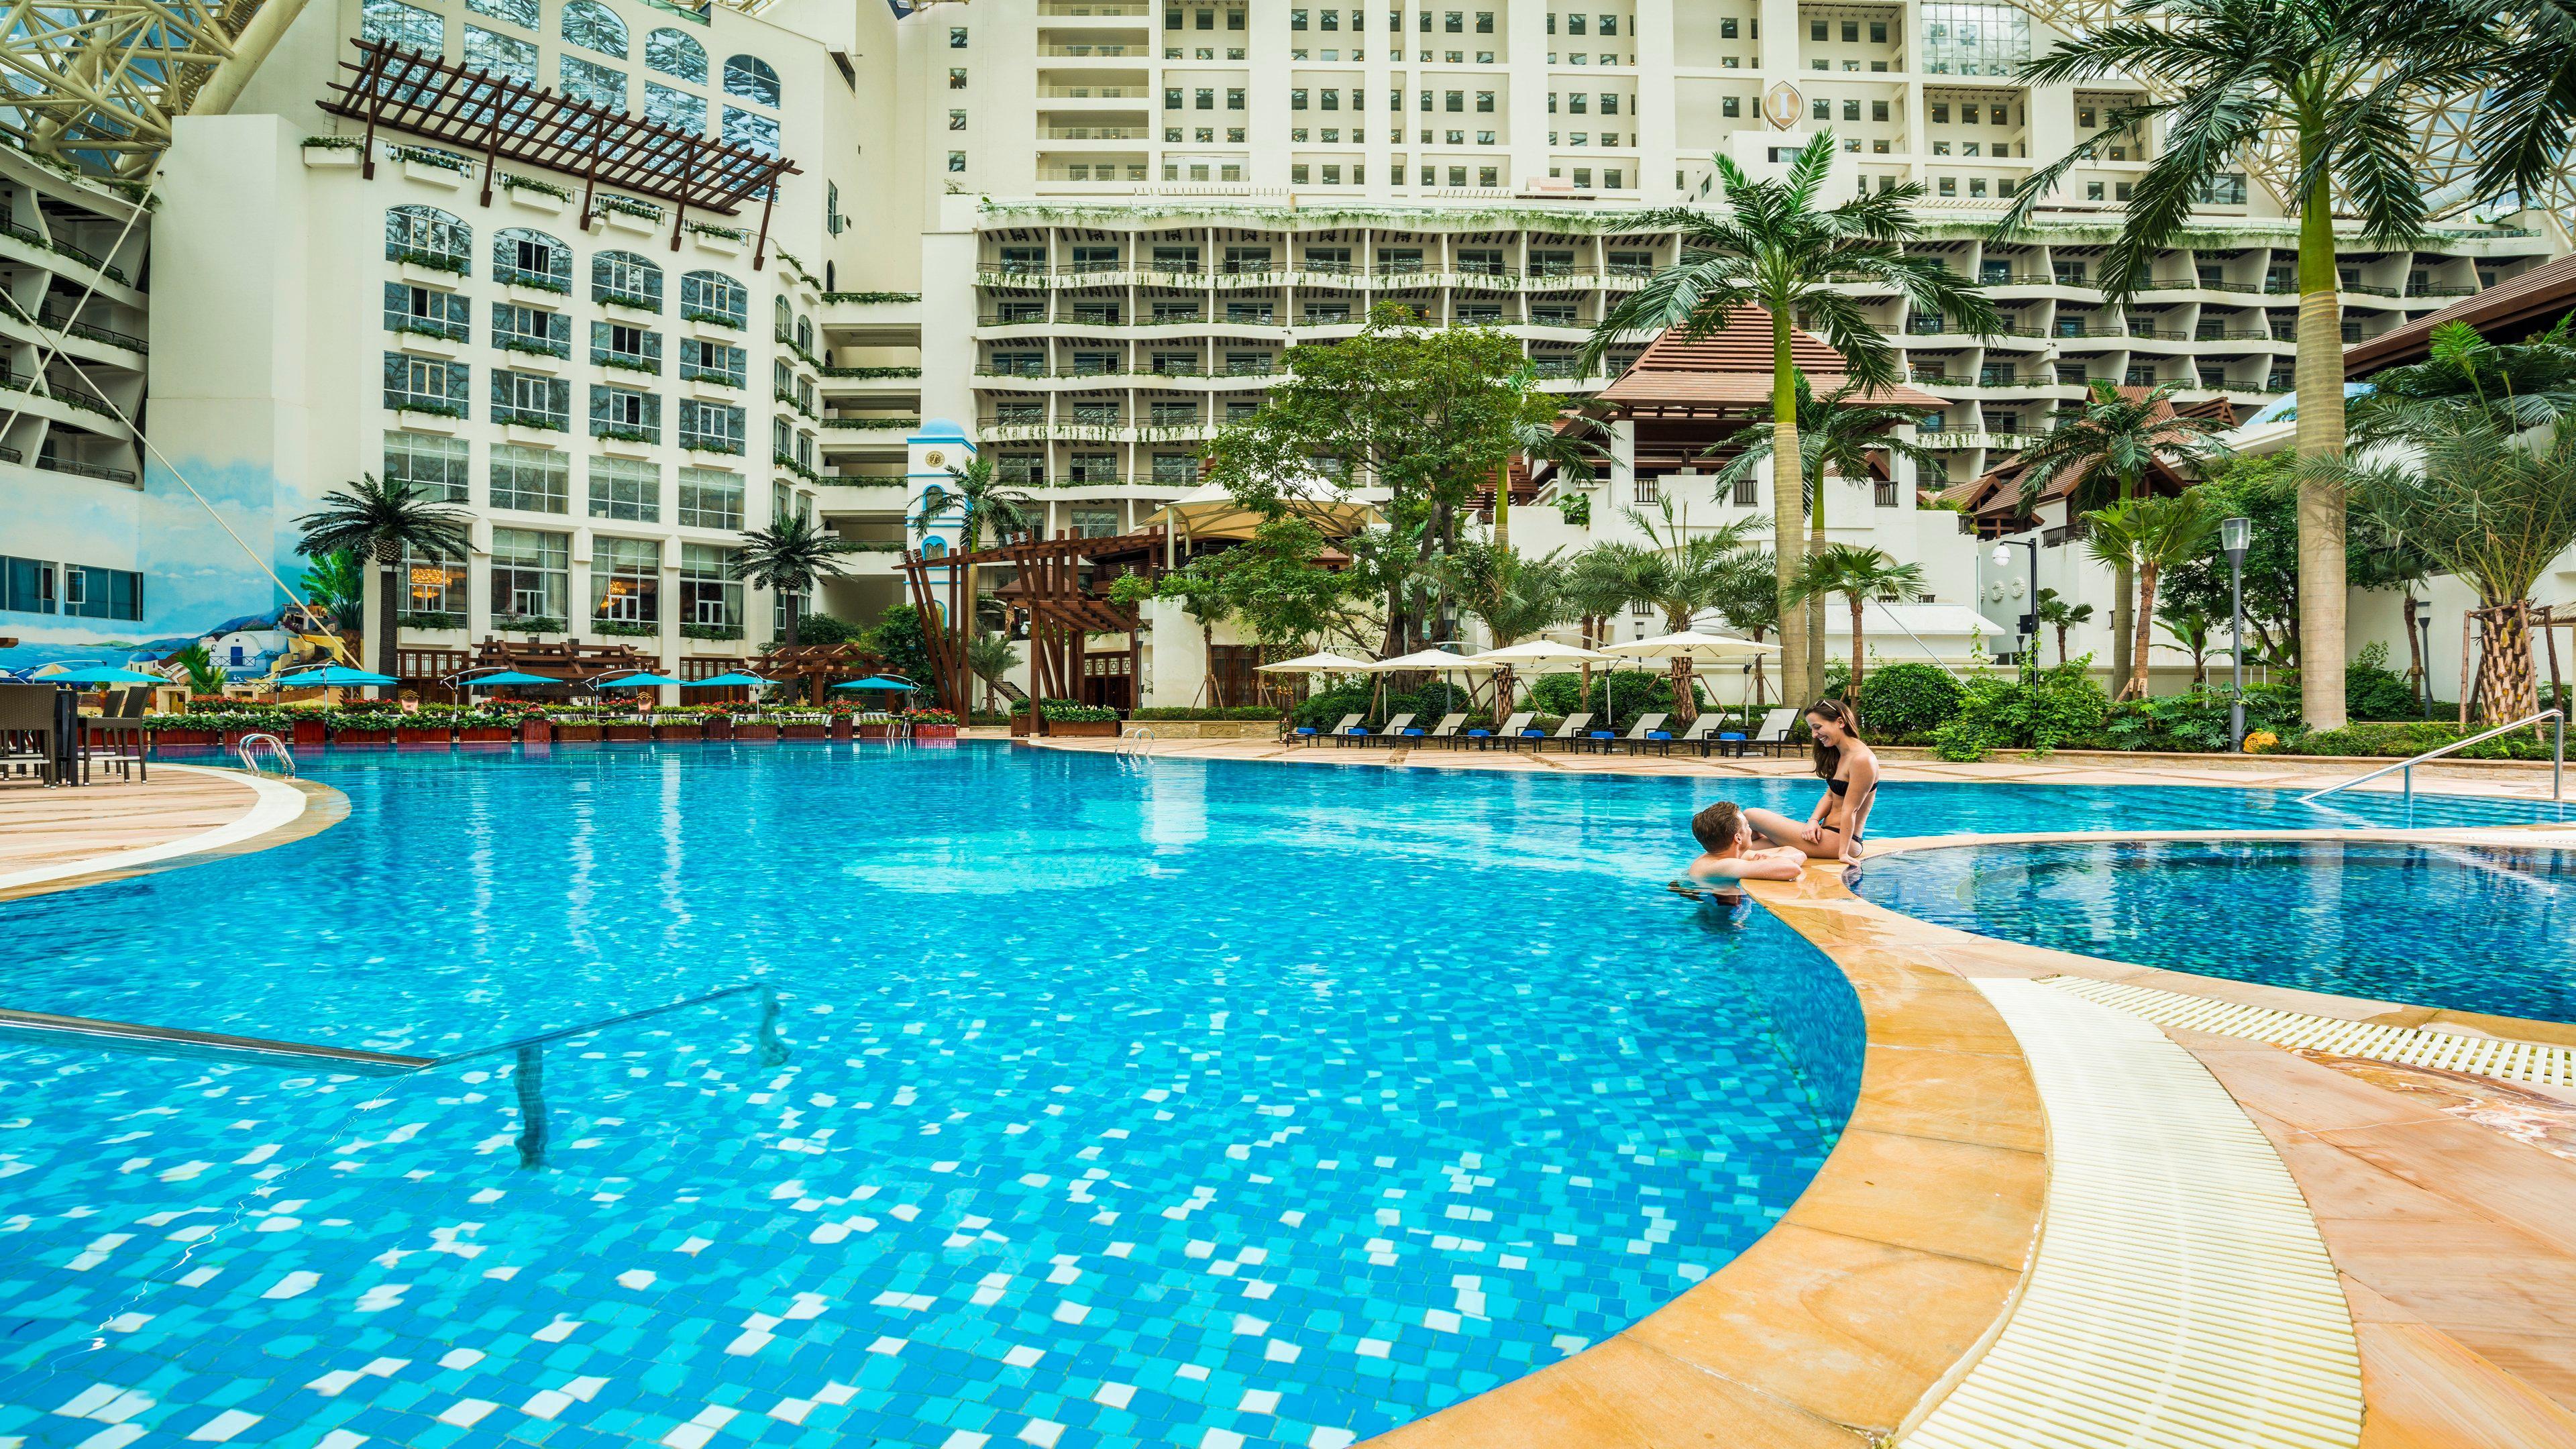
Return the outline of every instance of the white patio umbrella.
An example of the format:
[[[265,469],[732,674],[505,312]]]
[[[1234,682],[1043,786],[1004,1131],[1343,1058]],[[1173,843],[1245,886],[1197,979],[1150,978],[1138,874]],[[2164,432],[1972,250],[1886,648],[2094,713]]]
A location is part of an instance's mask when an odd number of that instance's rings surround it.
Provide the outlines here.
[[[1327,651],[1318,652],[1275,663],[1257,666],[1258,672],[1309,673],[1365,672],[1373,668],[1373,661],[1356,660]]]
[[[1471,656],[1476,662],[1497,668],[1509,679],[1513,671],[1524,668],[1536,670],[1615,663],[1615,657],[1579,645],[1538,638]],[[1495,711],[1498,726],[1509,710],[1509,702],[1498,699]]]
[[[1434,648],[1428,648],[1411,653],[1380,660],[1368,666],[1370,672],[1387,674],[1409,671],[1426,671],[1444,674],[1450,672],[1489,672],[1501,666],[1482,663],[1464,655]]]
[[[1606,645],[1606,653],[1628,659],[1669,661],[1678,658],[1688,659],[1695,664],[1727,663],[1779,654],[1779,646],[1740,638],[1688,630],[1680,632]]]

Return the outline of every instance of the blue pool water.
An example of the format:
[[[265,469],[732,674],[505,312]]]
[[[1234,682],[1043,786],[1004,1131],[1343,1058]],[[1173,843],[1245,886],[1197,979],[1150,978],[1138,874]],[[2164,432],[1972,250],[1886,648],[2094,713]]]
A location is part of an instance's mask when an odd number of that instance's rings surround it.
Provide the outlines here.
[[[2576,858],[2552,851],[2335,842],[2112,842],[2028,847],[1964,847],[1902,854],[1868,864],[1859,872],[1858,893],[1892,909],[1960,929],[2062,950],[2226,978],[2379,999],[2558,1021],[2576,1020]]]
[[[1110,759],[969,743],[961,746],[565,747],[546,755],[325,753],[307,768],[351,797],[346,823],[283,848],[0,907],[0,1002],[12,1007],[465,1060],[406,1077],[362,1078],[232,1060],[157,1060],[0,1039],[0,1447],[117,1449],[134,1440],[314,1444],[763,1444],[1311,1446],[1334,1449],[1578,1350],[1664,1303],[1760,1235],[1812,1176],[1850,1108],[1860,1059],[1858,1006],[1831,965],[1763,913],[1734,919],[1661,890],[1687,856],[1686,814],[1720,796],[1804,812],[1816,782],[1567,778]],[[2393,800],[2310,808],[2269,792],[1889,785],[1872,833],[2385,823]],[[750,982],[777,993],[773,1031],[756,996],[735,996],[546,1045],[530,1073],[501,1045]],[[2419,800],[2419,822],[2521,819],[2514,806]]]

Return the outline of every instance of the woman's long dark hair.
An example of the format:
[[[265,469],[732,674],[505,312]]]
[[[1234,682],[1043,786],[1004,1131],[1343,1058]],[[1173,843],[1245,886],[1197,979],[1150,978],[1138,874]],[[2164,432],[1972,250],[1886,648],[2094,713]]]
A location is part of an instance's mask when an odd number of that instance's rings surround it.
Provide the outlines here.
[[[1838,725],[1848,733],[1857,735],[1860,725],[1856,712],[1839,700],[1828,698],[1812,703],[1802,714],[1806,716],[1819,717]],[[1842,753],[1840,747],[1827,745],[1819,736],[1813,739],[1814,772],[1819,778],[1832,779],[1837,773]]]

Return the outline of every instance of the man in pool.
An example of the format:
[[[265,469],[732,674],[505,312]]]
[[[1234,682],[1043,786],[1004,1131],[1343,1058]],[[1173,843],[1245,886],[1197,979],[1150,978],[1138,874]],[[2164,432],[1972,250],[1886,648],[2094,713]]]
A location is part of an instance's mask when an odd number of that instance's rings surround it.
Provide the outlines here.
[[[1732,883],[1747,879],[1798,880],[1807,856],[1795,847],[1748,849],[1751,837],[1739,806],[1723,801],[1704,808],[1692,817],[1691,830],[1704,852],[1689,865],[1686,880],[1674,882],[1674,890],[1696,895],[1701,887],[1722,901],[1740,898]]]

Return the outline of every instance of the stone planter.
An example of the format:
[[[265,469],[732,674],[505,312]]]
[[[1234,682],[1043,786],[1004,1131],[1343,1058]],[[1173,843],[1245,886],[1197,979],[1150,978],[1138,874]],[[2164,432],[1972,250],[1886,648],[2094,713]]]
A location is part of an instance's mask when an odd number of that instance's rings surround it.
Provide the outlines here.
[[[653,737],[657,740],[666,742],[677,741],[697,742],[706,738],[706,728],[702,721],[684,724],[658,724],[652,727]]]
[[[391,729],[339,728],[331,731],[330,742],[333,747],[356,746],[384,746],[394,743],[395,732]]]
[[[734,725],[731,738],[739,741],[760,742],[776,741],[779,737],[779,730],[776,725],[767,723],[745,722]]]
[[[509,744],[513,738],[513,733],[508,726],[496,725],[480,725],[459,728],[456,741],[461,744]]]
[[[573,723],[551,722],[552,735],[555,742],[567,742],[592,743],[601,741],[603,737],[603,726],[596,723]]]
[[[446,747],[452,743],[453,735],[449,726],[399,726],[394,731],[395,743],[401,747]]]
[[[613,742],[650,742],[654,737],[654,728],[648,724],[634,724],[620,723],[607,725],[604,730],[606,739]]]
[[[822,723],[808,722],[782,724],[779,728],[779,738],[793,740],[822,740],[828,738],[828,726]]]
[[[913,732],[913,738],[923,740],[955,740],[958,735],[958,726],[953,724],[940,725],[936,724],[917,725]]]
[[[1244,720],[1133,720],[1126,723],[1130,726],[1150,729],[1158,739],[1270,739],[1280,734],[1282,727],[1276,718]]]

